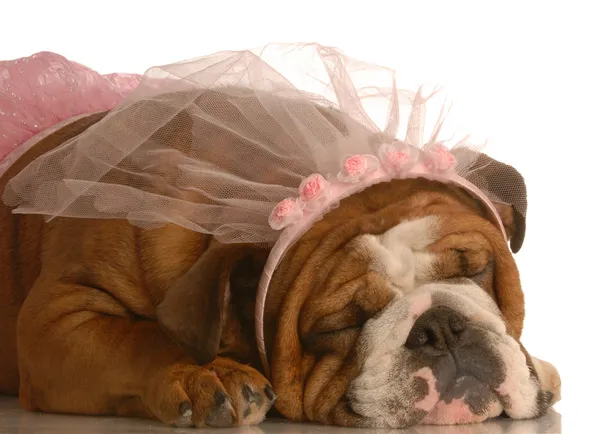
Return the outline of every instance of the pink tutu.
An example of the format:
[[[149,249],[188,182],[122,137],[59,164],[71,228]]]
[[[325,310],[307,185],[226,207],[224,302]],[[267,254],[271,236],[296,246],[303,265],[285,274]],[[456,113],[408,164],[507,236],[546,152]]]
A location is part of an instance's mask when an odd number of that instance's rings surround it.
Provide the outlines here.
[[[54,53],[41,52],[29,57],[8,61],[0,61],[0,167],[5,166],[8,161],[3,162],[10,153],[18,149],[14,154],[22,154],[23,149],[19,149],[25,142],[39,133],[52,127],[66,120],[77,116],[111,109],[140,84],[141,76],[133,74],[116,74],[102,75],[97,72]]]

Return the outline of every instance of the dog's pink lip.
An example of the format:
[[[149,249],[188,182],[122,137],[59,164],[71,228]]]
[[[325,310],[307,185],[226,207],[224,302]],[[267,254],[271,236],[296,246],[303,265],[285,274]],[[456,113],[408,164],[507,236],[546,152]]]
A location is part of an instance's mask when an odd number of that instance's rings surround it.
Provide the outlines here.
[[[422,411],[424,415],[420,421],[416,422],[416,425],[456,425],[480,423],[492,418],[501,416],[503,409],[503,402],[500,395],[488,384],[481,381],[473,376],[480,384],[485,385],[484,391],[489,401],[489,408],[484,413],[479,415],[473,412],[470,406],[465,400],[466,393],[461,397],[448,400],[447,396],[457,384],[460,380],[471,376],[461,376],[451,381],[449,386],[440,394],[435,387],[437,381],[434,377],[429,378],[429,368],[416,371],[415,375],[426,380],[430,386],[434,386],[425,396],[414,403],[414,409]],[[346,409],[355,416],[368,418],[368,416],[355,411],[352,405],[352,397],[345,393],[343,399],[346,404]]]
[[[436,387],[437,380],[433,374],[432,370],[428,367],[424,367],[419,370],[413,374],[413,378],[418,378],[423,380],[427,383],[428,387],[428,391],[426,395],[419,400],[415,402],[414,407],[420,410],[423,410],[429,413],[435,406],[439,402],[440,398],[440,394]]]
[[[482,422],[488,419],[488,414],[478,415],[471,410],[469,405],[462,399],[454,399],[448,403],[443,400],[439,401],[420,423],[423,424],[448,425],[477,423]]]
[[[475,377],[467,376],[459,376],[450,383],[441,394],[434,389],[435,393],[439,398],[429,409],[419,424],[447,425],[479,423],[497,415],[491,415],[489,410],[480,415],[476,414],[465,400],[466,393],[461,397],[457,398],[447,399],[448,394],[452,392],[452,389],[458,385],[460,381],[466,378],[473,378],[480,384],[485,386],[483,390],[489,403],[490,407],[497,406],[501,406],[502,401],[500,395],[489,385],[481,381]],[[414,405],[418,408],[418,404],[425,400],[422,399]],[[425,398],[432,396],[431,390]],[[430,400],[427,404],[431,404]]]

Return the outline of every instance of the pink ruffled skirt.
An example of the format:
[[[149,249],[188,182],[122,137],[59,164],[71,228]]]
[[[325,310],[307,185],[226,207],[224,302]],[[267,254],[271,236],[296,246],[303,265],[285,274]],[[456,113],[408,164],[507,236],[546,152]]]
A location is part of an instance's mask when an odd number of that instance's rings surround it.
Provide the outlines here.
[[[32,56],[9,61],[0,61],[0,176],[9,165],[31,145],[38,140],[31,140],[38,134],[52,130],[66,121],[79,116],[111,109],[130,93],[140,82],[142,76],[135,74],[116,74],[102,75],[93,70],[54,53],[41,52]]]

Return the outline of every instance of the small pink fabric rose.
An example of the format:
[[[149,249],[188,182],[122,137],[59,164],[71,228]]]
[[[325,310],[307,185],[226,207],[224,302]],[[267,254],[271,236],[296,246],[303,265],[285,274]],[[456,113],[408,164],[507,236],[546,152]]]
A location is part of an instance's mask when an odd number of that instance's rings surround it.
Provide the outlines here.
[[[269,225],[275,230],[280,230],[291,224],[298,222],[303,216],[302,208],[299,202],[296,198],[286,198],[277,204],[274,208],[269,218]]]
[[[424,163],[428,170],[439,173],[445,173],[453,170],[456,165],[456,158],[444,145],[436,145],[429,148],[424,151]]]
[[[380,146],[378,153],[383,166],[391,175],[400,175],[411,169],[416,161],[416,156],[418,156],[418,151],[414,148],[404,143],[396,144],[385,143]]]
[[[366,172],[367,168],[367,163],[366,158],[362,155],[354,155],[347,158],[344,162],[343,168],[345,173],[349,176],[361,176]]]
[[[357,183],[366,176],[379,168],[379,160],[375,156],[366,154],[352,155],[345,158],[342,165],[342,169],[338,175],[338,180],[347,183]]]
[[[387,156],[392,165],[396,167],[401,166],[405,164],[409,161],[409,156],[407,153],[400,151],[393,151],[389,153],[388,152]]]
[[[315,173],[306,178],[301,184],[299,188],[300,198],[305,209],[313,211],[318,208],[324,202],[328,195],[329,191],[329,183],[321,174]]]

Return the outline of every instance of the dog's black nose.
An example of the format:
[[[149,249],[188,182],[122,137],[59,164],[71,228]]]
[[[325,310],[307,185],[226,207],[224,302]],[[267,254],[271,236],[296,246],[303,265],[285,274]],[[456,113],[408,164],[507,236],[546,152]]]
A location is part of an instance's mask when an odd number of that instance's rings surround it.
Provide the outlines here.
[[[407,340],[405,346],[410,349],[424,348],[429,347],[444,351],[452,349],[460,345],[461,341],[461,335],[466,327],[466,321],[464,317],[448,307],[434,307],[424,313],[418,318],[410,332]]]

